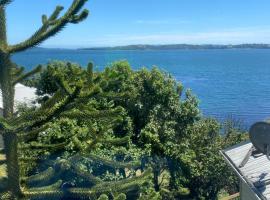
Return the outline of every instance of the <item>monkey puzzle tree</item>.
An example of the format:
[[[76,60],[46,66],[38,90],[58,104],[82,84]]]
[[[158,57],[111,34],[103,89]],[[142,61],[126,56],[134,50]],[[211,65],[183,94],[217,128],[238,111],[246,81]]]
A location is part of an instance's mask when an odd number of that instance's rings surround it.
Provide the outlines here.
[[[0,3],[0,84],[3,100],[3,116],[7,119],[13,117],[14,101],[14,88],[15,84],[40,70],[40,66],[29,73],[24,73],[22,69],[18,69],[15,64],[11,60],[10,55],[35,46],[39,44],[50,37],[52,37],[62,29],[69,23],[78,23],[87,17],[89,11],[85,10],[78,14],[80,10],[86,2],[86,0],[75,0],[67,12],[61,17],[59,17],[60,13],[64,8],[58,5],[49,18],[45,15],[42,16],[42,26],[28,39],[16,45],[9,45],[7,41],[6,18],[5,14],[6,6],[13,1],[11,0],[1,0]],[[8,182],[8,186],[13,194],[20,194],[19,179],[19,170],[17,154],[17,135],[13,133],[5,133],[3,135],[7,162]]]
[[[11,117],[13,115],[14,101],[14,85],[20,81],[26,78],[39,71],[40,67],[39,67],[31,72],[23,73],[23,69],[17,69],[15,64],[11,60],[10,55],[33,47],[41,43],[47,39],[53,36],[63,29],[68,23],[78,23],[85,19],[88,15],[88,10],[84,10],[80,13],[81,8],[83,7],[87,0],[74,0],[71,6],[63,16],[59,17],[61,12],[64,8],[61,6],[57,6],[53,13],[48,17],[45,15],[42,16],[42,26],[28,39],[18,44],[14,45],[9,45],[7,41],[6,18],[5,14],[6,6],[13,1],[11,0],[1,0],[0,3],[0,75],[0,85],[2,92],[3,97],[3,101],[4,117],[7,118]]]
[[[53,96],[34,111],[18,115],[14,114],[14,88],[17,83],[26,79],[41,70],[41,65],[29,72],[25,73],[23,68],[18,67],[15,63],[12,62],[10,56],[15,53],[31,48],[37,45],[61,31],[68,23],[79,23],[89,15],[87,10],[80,11],[85,4],[87,0],[74,0],[69,9],[62,15],[60,15],[64,7],[58,6],[49,17],[42,15],[42,26],[28,39],[16,45],[8,45],[7,38],[5,12],[6,6],[13,0],[0,0],[0,88],[2,92],[3,104],[3,117],[0,118],[0,133],[3,137],[4,141],[4,153],[6,157],[5,162],[7,166],[7,180],[5,188],[3,189],[1,199],[17,199],[21,198],[32,199],[40,198],[51,199],[72,198],[76,199],[81,198],[97,197],[102,194],[110,194],[110,192],[117,190],[121,193],[136,188],[143,183],[143,178],[135,177],[115,183],[107,183],[77,168],[76,163],[81,155],[86,155],[96,145],[104,142],[110,144],[122,143],[129,138],[114,138],[107,141],[102,139],[108,127],[113,121],[117,121],[121,112],[120,108],[111,108],[102,111],[92,107],[89,103],[89,99],[98,96],[106,95],[102,93],[102,85],[105,83],[99,79],[94,77],[92,64],[89,65],[87,70],[82,70],[80,74],[82,78],[70,84],[61,77],[57,79],[58,88]],[[66,143],[43,145],[36,141],[39,134],[48,128],[50,122],[54,121],[61,118],[78,119],[83,120],[91,133],[81,138],[76,135],[71,135],[71,139],[76,147],[78,153],[73,154],[70,158],[54,162],[47,170],[38,174],[28,177],[21,177],[21,160],[27,160],[23,155],[22,151],[27,150],[31,152],[34,149],[47,149],[51,150],[64,147]],[[67,170],[72,171],[94,187],[72,188],[63,188],[61,177]],[[131,164],[121,163],[119,164],[95,157],[95,159],[120,168],[124,168]],[[101,123],[99,129],[95,129],[91,126],[96,119]],[[143,173],[141,177],[146,177],[148,173]],[[43,183],[41,188],[39,182]]]

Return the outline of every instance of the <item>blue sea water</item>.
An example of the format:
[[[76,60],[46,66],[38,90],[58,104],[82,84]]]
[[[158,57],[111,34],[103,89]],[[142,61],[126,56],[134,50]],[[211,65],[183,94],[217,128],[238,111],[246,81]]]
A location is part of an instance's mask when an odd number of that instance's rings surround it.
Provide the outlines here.
[[[53,60],[63,60],[75,62],[80,64],[86,66],[89,61],[93,61],[97,69],[101,69],[106,65],[115,61],[124,59],[129,61],[134,69],[138,69],[144,66],[150,68],[155,65],[172,74],[177,80],[182,82],[186,88],[191,88],[193,92],[200,100],[200,107],[204,115],[217,117],[221,120],[230,116],[240,120],[248,126],[255,122],[270,118],[270,50],[262,49],[241,49],[219,50],[123,50],[119,51],[113,50],[62,50],[58,49],[52,50],[45,50],[35,49],[29,51],[17,54],[13,56],[13,60],[17,63],[30,69],[39,64],[45,64]]]

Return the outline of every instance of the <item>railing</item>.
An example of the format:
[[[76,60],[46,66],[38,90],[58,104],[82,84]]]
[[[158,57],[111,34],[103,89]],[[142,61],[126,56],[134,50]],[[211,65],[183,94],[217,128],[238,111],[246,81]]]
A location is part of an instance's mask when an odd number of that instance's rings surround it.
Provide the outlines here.
[[[240,200],[240,193],[238,193],[240,192],[236,193],[232,195],[225,197],[219,200]]]

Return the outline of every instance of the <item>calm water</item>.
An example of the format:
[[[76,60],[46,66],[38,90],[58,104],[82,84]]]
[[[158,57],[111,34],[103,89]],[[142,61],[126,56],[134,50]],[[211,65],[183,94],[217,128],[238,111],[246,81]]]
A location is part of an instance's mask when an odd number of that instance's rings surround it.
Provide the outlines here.
[[[29,69],[38,64],[43,63],[44,64],[52,60],[66,60],[79,63],[82,65],[86,65],[88,61],[93,61],[97,69],[101,69],[107,64],[117,60],[125,59],[129,61],[135,70],[143,66],[150,68],[155,65],[174,75],[176,79],[182,82],[186,88],[190,88],[200,98],[200,107],[204,115],[214,116],[223,119],[231,115],[236,118],[243,120],[247,126],[254,122],[270,118],[270,50],[259,50],[255,49],[249,50],[240,49],[236,50],[182,50],[140,51],[106,51],[100,50],[96,51],[88,50],[38,50],[38,49],[15,55],[14,60],[19,64],[24,66]]]

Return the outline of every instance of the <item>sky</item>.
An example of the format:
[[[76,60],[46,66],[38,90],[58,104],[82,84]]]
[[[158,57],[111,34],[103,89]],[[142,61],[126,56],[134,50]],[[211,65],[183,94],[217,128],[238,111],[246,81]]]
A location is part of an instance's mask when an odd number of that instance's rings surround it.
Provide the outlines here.
[[[229,44],[252,43],[270,43],[270,0],[89,0],[85,6],[90,12],[89,17],[83,22],[76,25],[70,24],[59,34],[41,44],[42,47],[68,48],[113,46],[136,44],[179,44],[183,43],[190,44]],[[44,14],[50,15],[53,11],[56,5],[62,5],[67,9],[73,0],[14,0],[7,8],[8,39],[11,44],[15,44],[26,39],[34,33],[41,25],[41,16]]]

